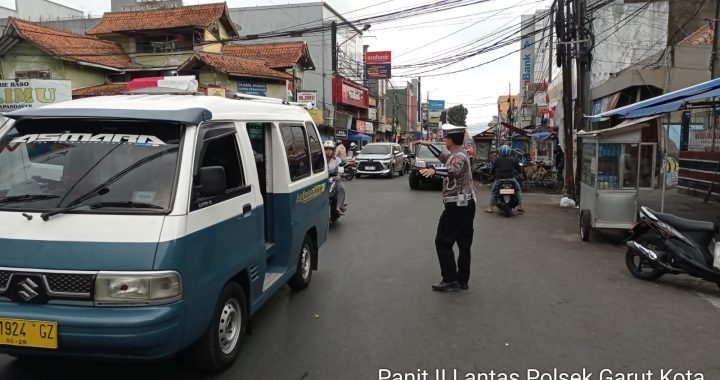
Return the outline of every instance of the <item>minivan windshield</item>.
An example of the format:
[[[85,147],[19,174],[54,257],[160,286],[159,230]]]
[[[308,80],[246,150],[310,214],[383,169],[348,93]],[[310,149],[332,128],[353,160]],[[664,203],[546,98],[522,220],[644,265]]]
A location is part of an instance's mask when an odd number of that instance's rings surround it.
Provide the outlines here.
[[[88,119],[30,119],[17,121],[0,140],[0,210],[13,210],[44,211],[65,207],[104,184],[110,183],[87,204],[102,202],[102,207],[77,207],[82,211],[105,212],[114,208],[122,208],[122,212],[161,212],[170,208],[178,162],[178,152],[184,127],[179,123],[146,121]]]
[[[416,158],[421,159],[432,159],[436,158],[435,156],[430,150],[427,146],[421,145],[418,144],[418,148],[416,156]],[[446,144],[432,144],[437,147],[442,151],[447,153],[447,149],[445,145]]]
[[[389,155],[391,152],[391,146],[389,145],[379,145],[369,144],[364,147],[363,148],[361,154],[365,155],[366,154],[376,154]]]

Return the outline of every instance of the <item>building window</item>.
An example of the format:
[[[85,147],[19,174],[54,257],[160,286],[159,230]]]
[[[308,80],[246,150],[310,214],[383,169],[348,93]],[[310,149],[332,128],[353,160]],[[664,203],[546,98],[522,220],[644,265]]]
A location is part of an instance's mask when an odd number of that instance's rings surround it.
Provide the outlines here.
[[[29,71],[15,71],[15,78],[20,79],[52,79],[52,73],[48,70],[33,70]]]

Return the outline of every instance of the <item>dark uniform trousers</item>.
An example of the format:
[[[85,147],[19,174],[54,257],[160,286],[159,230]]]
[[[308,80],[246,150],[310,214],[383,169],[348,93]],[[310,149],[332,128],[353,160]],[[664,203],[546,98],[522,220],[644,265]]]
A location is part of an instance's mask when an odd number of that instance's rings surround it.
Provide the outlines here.
[[[471,247],[474,231],[473,224],[476,208],[474,200],[470,200],[467,206],[457,206],[456,203],[447,203],[439,221],[435,241],[443,281],[448,282],[457,281],[461,283],[468,283],[470,275]],[[457,263],[454,256],[453,247],[456,242],[459,248]]]

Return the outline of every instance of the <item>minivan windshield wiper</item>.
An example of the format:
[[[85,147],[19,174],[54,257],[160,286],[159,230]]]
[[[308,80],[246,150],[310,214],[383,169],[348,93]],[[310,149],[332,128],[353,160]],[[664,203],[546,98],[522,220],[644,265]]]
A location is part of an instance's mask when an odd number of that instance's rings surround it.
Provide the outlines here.
[[[164,207],[158,205],[147,203],[138,202],[130,201],[125,202],[102,202],[92,203],[88,205],[91,209],[104,208],[137,208],[160,209],[164,209]]]
[[[12,203],[17,202],[26,202],[38,200],[44,200],[58,198],[60,197],[56,195],[36,194],[27,194],[25,195],[11,196],[0,198],[0,204]]]
[[[173,147],[168,149],[161,151],[146,157],[136,162],[122,170],[112,177],[86,193],[78,197],[72,201],[65,207],[55,209],[41,214],[41,218],[45,221],[56,215],[70,211],[85,205],[82,203],[96,196],[106,194],[110,191],[107,187],[123,178],[126,175],[136,169],[154,160],[176,151],[178,151],[179,147]]]

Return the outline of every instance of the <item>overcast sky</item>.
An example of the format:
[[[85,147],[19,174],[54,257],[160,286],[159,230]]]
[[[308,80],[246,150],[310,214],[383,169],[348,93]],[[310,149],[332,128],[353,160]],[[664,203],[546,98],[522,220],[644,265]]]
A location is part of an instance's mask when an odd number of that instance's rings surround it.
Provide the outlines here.
[[[392,50],[393,66],[431,59],[438,52],[449,47],[457,46],[493,31],[519,25],[521,14],[549,7],[552,0],[491,0],[486,3],[478,4],[451,11],[436,13],[428,16],[411,18],[391,23],[373,25],[365,35],[364,43],[370,45],[370,51]],[[461,102],[469,108],[468,125],[488,122],[497,112],[496,100],[498,96],[507,94],[510,82],[513,94],[518,91],[520,61],[518,52],[496,62],[474,69],[451,75],[422,78],[422,96],[424,102],[429,90],[431,99],[445,99],[447,107]],[[367,1],[347,0],[328,0],[327,3],[351,20],[370,14],[384,13],[388,11],[431,2],[431,0],[371,0]],[[53,0],[59,3],[79,9],[97,16],[110,9],[110,0]],[[478,64],[506,54],[519,48],[519,43],[514,46],[472,58],[437,72],[453,71]],[[228,7],[238,7],[306,2],[313,1],[263,0],[227,0]],[[185,0],[185,5],[219,2],[218,0]],[[14,7],[14,0],[0,0],[1,6]],[[355,12],[351,11],[379,3],[379,5]],[[396,85],[406,78],[393,78]],[[428,45],[424,45],[451,34],[455,34]],[[459,16],[464,17],[443,21],[435,21]],[[420,24],[402,28],[398,27],[409,24]],[[395,70],[393,75],[402,73]]]

